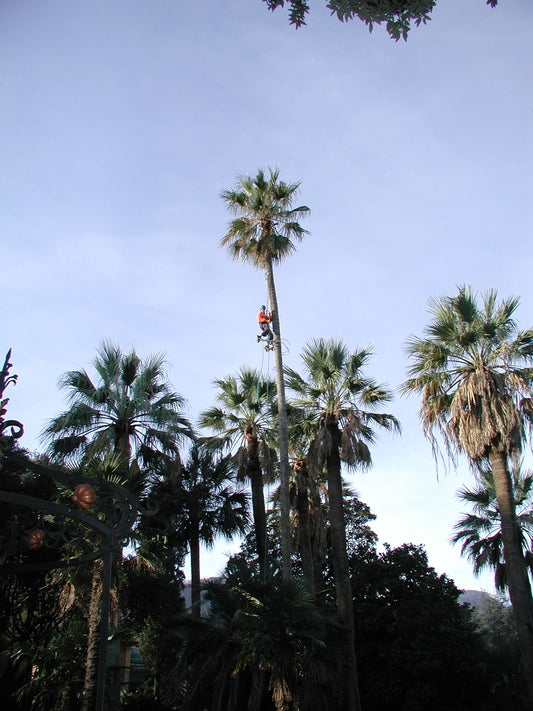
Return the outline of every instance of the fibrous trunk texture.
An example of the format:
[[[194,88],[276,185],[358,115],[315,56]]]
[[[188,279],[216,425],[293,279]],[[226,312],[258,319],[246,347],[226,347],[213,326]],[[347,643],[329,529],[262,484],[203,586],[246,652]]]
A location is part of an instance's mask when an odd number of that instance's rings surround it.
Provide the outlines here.
[[[493,473],[495,489],[500,515],[504,555],[510,597],[517,628],[521,653],[521,660],[527,685],[531,705],[533,709],[533,602],[530,584],[525,560],[521,545],[518,525],[516,517],[512,483],[506,455],[494,449],[489,456]]]
[[[281,343],[281,337],[279,313],[273,273],[272,262],[266,266],[266,278],[272,316],[272,322],[274,338],[274,349],[276,372],[276,378],[278,413],[280,473],[280,530],[282,558],[282,573],[284,578],[289,580],[292,576],[291,554],[290,517],[290,469],[288,451],[288,429]]]
[[[250,481],[252,494],[252,504],[256,543],[257,553],[261,578],[263,581],[265,578],[266,564],[266,518],[264,498],[263,479],[262,471],[259,456],[259,442],[255,435],[247,435],[248,450],[247,475]]]
[[[327,456],[327,467],[329,512],[332,554],[335,580],[337,604],[337,613],[340,621],[346,628],[346,651],[350,672],[346,675],[345,684],[347,711],[361,711],[359,694],[355,650],[355,629],[352,594],[346,545],[346,535],[344,517],[340,453],[339,455],[340,435],[337,420],[333,417],[326,423],[331,439],[331,448]]]

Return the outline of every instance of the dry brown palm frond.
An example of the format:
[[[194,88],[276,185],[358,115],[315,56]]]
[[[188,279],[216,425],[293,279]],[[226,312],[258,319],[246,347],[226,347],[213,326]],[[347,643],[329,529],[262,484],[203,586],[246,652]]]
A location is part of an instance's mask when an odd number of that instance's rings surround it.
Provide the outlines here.
[[[448,424],[448,432],[453,435],[459,448],[472,459],[479,460],[485,456],[491,448],[508,453],[519,452],[521,447],[521,439],[519,434],[523,429],[523,422],[520,410],[512,396],[506,390],[504,381],[500,374],[482,368],[474,370],[457,388],[450,406]]]

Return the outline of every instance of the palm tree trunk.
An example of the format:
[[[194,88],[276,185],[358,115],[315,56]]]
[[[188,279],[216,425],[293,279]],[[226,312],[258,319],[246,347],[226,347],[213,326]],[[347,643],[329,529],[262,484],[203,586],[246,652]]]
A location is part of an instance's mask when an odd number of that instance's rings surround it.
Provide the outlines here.
[[[308,489],[308,479],[307,462],[302,460],[294,463],[297,486],[298,535],[303,574],[313,593],[315,592],[314,579],[314,569],[311,543],[310,520]]]
[[[102,711],[104,706],[104,700],[109,624],[111,576],[113,554],[108,545],[104,544],[103,549],[103,561],[95,561],[93,569],[90,604],[89,604],[88,635],[85,675],[81,711]]]
[[[93,565],[91,590],[89,607],[88,626],[88,634],[86,658],[84,686],[81,711],[93,711],[95,705],[97,681],[100,616],[100,607],[102,587],[102,566],[101,561],[95,561]]]
[[[103,554],[102,577],[102,584],[100,602],[99,648],[98,649],[98,665],[96,697],[94,711],[103,711],[104,708],[106,684],[108,640],[110,621],[111,591],[111,585],[113,561],[113,550],[107,541],[104,541],[102,547]],[[117,693],[120,694],[120,686]]]
[[[512,482],[508,467],[507,457],[502,453],[492,449],[489,456],[493,474],[496,495],[500,514],[504,556],[508,579],[509,592],[517,628],[521,653],[521,661],[527,685],[530,702],[533,708],[533,599],[525,560],[522,549],[516,516]]]
[[[115,427],[114,452],[120,455],[121,459],[121,465],[124,469],[124,471],[127,475],[131,459],[131,451],[130,434],[127,429]]]
[[[278,411],[280,474],[280,530],[282,561],[282,573],[284,579],[290,579],[292,575],[291,553],[290,516],[290,470],[288,450],[288,428],[286,408],[286,402],[281,343],[281,336],[279,314],[272,264],[270,259],[265,269],[270,305],[274,338],[274,346]]]
[[[323,568],[326,556],[326,539],[327,533],[324,512],[324,508],[318,491],[314,490],[311,495],[310,521],[311,539],[311,547],[313,563],[314,585],[315,589],[320,589],[323,584]]]
[[[265,581],[266,561],[266,519],[262,471],[259,458],[259,443],[256,436],[247,435],[248,450],[247,475],[250,481],[252,496],[252,505],[258,561],[261,579]]]
[[[338,424],[335,417],[330,417],[326,424],[331,438],[331,446],[327,456],[327,468],[329,511],[332,553],[336,589],[337,613],[340,621],[345,627],[347,632],[346,651],[350,672],[346,677],[345,683],[347,711],[360,711],[361,707],[360,702],[355,651],[355,626],[353,608],[353,602],[346,545],[346,536],[343,505],[343,499],[340,454],[339,455],[340,441]]]
[[[195,522],[191,521],[192,527],[194,531],[189,542],[190,548],[191,574],[191,608],[192,616],[198,618],[201,616],[201,593],[200,570],[200,541],[198,532],[199,528],[199,522]]]

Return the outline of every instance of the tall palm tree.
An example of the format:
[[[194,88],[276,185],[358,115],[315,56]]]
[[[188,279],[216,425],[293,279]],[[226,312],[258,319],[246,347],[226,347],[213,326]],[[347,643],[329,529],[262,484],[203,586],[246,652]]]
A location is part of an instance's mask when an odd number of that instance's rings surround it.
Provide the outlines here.
[[[464,487],[458,491],[459,498],[472,506],[474,512],[463,515],[454,527],[456,531],[452,537],[452,543],[462,543],[461,554],[466,556],[473,562],[473,571],[476,576],[486,568],[493,568],[495,575],[495,587],[501,591],[507,590],[508,584],[503,548],[500,513],[494,485],[494,478],[490,466],[480,465],[475,488]],[[516,464],[511,471],[515,501],[515,509],[522,547],[528,568],[533,572],[533,554],[531,550],[533,539],[533,504],[532,500],[533,482],[533,473],[522,473],[520,464]]]
[[[139,485],[142,481],[132,482],[141,472],[139,464],[153,466],[164,457],[179,457],[179,445],[187,438],[193,438],[192,427],[182,414],[183,398],[172,390],[165,376],[165,362],[162,355],[153,355],[143,362],[134,351],[126,354],[110,342],[103,342],[93,363],[98,379],[95,383],[85,370],[68,371],[60,380],[60,387],[68,393],[69,409],[52,419],[43,431],[43,438],[48,444],[48,451],[51,456],[64,461],[80,461],[89,468],[98,456],[115,454],[113,465],[129,479],[129,485]],[[90,635],[86,668],[83,709],[89,709],[93,704],[95,689],[96,659],[98,644],[97,628],[101,610],[100,597],[102,588],[100,570],[100,565],[97,561],[93,566],[93,581],[89,620]]]
[[[341,339],[316,339],[305,346],[302,355],[306,377],[302,377],[294,369],[286,368],[287,386],[296,394],[295,404],[314,414],[315,432],[309,455],[311,465],[319,470],[325,462],[327,470],[330,528],[338,614],[340,620],[348,629],[348,646],[347,653],[352,665],[352,674],[346,677],[349,710],[360,708],[354,645],[354,624],[353,605],[346,546],[346,536],[343,505],[343,489],[341,471],[341,460],[349,467],[368,467],[372,463],[369,445],[375,441],[374,427],[378,426],[388,430],[399,430],[399,424],[394,415],[376,412],[376,408],[391,400],[390,392],[364,375],[363,369],[373,352],[369,347],[350,353]]]
[[[295,251],[295,241],[300,241],[307,232],[297,221],[309,215],[309,208],[305,206],[293,207],[293,203],[298,192],[300,183],[287,183],[279,179],[279,169],[269,169],[269,175],[260,169],[255,177],[240,176],[236,188],[222,191],[221,196],[229,210],[238,217],[230,222],[229,228],[220,245],[227,248],[233,258],[248,262],[265,272],[268,294],[272,315],[278,408],[279,448],[281,485],[280,522],[283,576],[291,577],[289,484],[290,472],[288,451],[285,388],[283,373],[280,321],[273,266]]]
[[[216,397],[218,405],[203,412],[199,419],[200,426],[216,432],[234,451],[240,475],[245,477],[251,484],[253,516],[258,558],[261,575],[264,579],[266,568],[266,519],[263,480],[263,466],[270,467],[274,465],[274,454],[270,447],[275,404],[275,388],[273,382],[263,378],[256,369],[242,368],[236,376],[229,376],[213,381],[218,390]]]
[[[103,342],[93,363],[98,378],[94,383],[86,370],[69,371],[62,376],[58,385],[66,392],[70,407],[50,421],[43,432],[43,439],[49,444],[48,451],[54,457],[66,459],[81,455],[88,460],[99,454],[113,451],[121,454],[126,471],[134,458],[146,465],[151,465],[163,455],[179,455],[179,445],[192,436],[192,427],[182,413],[184,398],[172,390],[165,376],[165,360],[161,354],[154,354],[143,362],[133,349],[130,353],[123,353],[120,348],[109,342]]]
[[[514,496],[509,464],[512,458],[519,455],[526,439],[525,427],[533,412],[533,329],[519,331],[513,318],[520,299],[513,297],[498,302],[496,290],[489,290],[483,295],[480,303],[469,287],[461,286],[456,296],[435,299],[430,302],[431,323],[426,329],[426,338],[411,337],[406,350],[412,362],[403,389],[405,393],[415,392],[422,395],[421,415],[424,431],[437,453],[439,434],[449,456],[454,462],[457,454],[464,453],[473,465],[485,460],[490,461],[501,520],[501,530],[510,596],[518,629],[523,664],[530,697],[533,705],[533,600],[516,517]]]
[[[199,617],[201,611],[200,542],[211,548],[217,535],[230,539],[235,532],[244,533],[247,522],[247,497],[245,493],[234,486],[235,473],[232,459],[228,456],[222,456],[204,443],[195,443],[191,449],[187,460],[181,473],[181,485],[178,499],[181,509],[178,527],[179,532],[188,541],[191,563],[191,589],[192,611],[193,615]]]

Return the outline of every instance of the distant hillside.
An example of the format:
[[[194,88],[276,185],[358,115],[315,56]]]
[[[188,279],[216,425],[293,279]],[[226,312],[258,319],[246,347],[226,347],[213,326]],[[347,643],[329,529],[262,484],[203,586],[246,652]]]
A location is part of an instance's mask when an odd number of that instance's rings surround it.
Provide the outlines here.
[[[494,596],[482,591],[476,590],[465,590],[460,594],[458,599],[459,603],[463,604],[467,604],[473,607],[482,607],[485,601],[488,600],[495,599]]]

